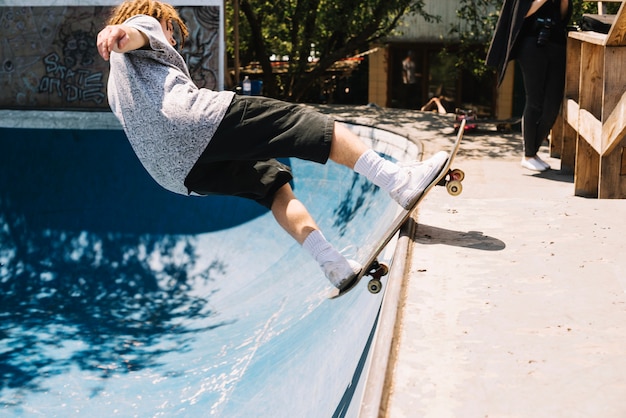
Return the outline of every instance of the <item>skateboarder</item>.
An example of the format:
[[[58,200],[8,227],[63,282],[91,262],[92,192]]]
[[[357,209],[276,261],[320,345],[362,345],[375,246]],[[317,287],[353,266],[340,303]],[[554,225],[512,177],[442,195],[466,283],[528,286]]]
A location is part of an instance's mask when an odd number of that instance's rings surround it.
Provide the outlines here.
[[[547,139],[558,115],[563,99],[565,76],[567,33],[567,25],[572,13],[572,0],[504,0],[486,59],[486,64],[496,68],[498,72],[498,84],[502,83],[509,61],[516,60],[521,69],[525,93],[525,104],[523,112],[522,127],[524,146],[524,155],[521,160],[521,166],[529,170],[541,172],[548,170],[550,166],[537,155],[543,142]]]
[[[446,161],[447,153],[441,152],[428,160],[401,167],[383,158],[367,147],[346,128],[337,124],[329,117],[301,106],[266,98],[235,96],[233,92],[199,89],[191,80],[187,66],[175,47],[183,42],[188,32],[184,23],[171,5],[154,0],[129,0],[115,8],[107,25],[97,36],[97,48],[102,58],[110,61],[108,98],[111,109],[121,123],[132,147],[148,173],[165,189],[184,195],[226,194],[250,198],[270,209],[278,223],[312,255],[332,284],[339,289],[345,286],[362,268],[359,264],[342,256],[325,238],[306,208],[295,196],[289,183],[292,178],[289,168],[273,158],[293,157],[324,163],[329,159],[352,169],[389,193],[394,200],[407,209],[419,197]],[[182,39],[175,39],[175,24]]]

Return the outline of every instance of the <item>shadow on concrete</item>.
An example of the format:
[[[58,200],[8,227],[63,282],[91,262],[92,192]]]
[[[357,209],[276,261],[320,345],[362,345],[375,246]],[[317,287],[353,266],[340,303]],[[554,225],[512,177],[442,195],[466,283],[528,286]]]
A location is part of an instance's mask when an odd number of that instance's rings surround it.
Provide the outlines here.
[[[555,170],[551,169],[553,170],[549,170],[542,172],[529,175],[536,178],[550,180],[558,182],[569,183],[574,184],[574,173],[563,172],[559,170]]]
[[[485,251],[501,251],[506,248],[506,244],[502,241],[494,237],[488,236],[479,231],[455,231],[422,224],[418,224],[416,233],[414,239],[415,242],[426,245],[445,245],[458,247],[469,248]]]

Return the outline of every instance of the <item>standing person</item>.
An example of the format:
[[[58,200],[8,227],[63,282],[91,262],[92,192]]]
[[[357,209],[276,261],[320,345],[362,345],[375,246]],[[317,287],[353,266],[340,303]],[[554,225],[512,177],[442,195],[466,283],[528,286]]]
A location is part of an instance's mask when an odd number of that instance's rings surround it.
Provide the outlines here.
[[[505,0],[503,4],[486,60],[488,65],[496,67],[498,71],[498,86],[502,81],[509,61],[516,59],[521,68],[525,91],[525,103],[522,126],[524,145],[524,155],[521,162],[523,167],[533,171],[545,171],[551,167],[536,154],[547,137],[558,115],[563,98],[565,77],[567,26],[572,13],[572,0]]]
[[[409,51],[402,62],[402,76],[403,90],[402,94],[404,97],[404,104],[406,108],[413,109],[419,101],[418,94],[418,90],[416,66],[414,58],[414,51]]]
[[[175,48],[174,24],[183,41],[189,32],[175,9],[169,4],[152,0],[129,0],[115,8],[107,26],[98,33],[97,48],[103,59],[110,61],[108,96],[110,107],[121,123],[133,149],[149,174],[165,189],[184,195],[226,194],[250,198],[270,209],[278,223],[313,256],[330,282],[339,289],[349,286],[362,266],[340,254],[326,239],[305,207],[295,196],[289,184],[292,176],[289,168],[274,159],[282,157],[293,157],[324,163],[329,159],[352,169],[386,191],[398,203],[407,209],[422,194],[424,189],[436,176],[447,159],[446,152],[439,152],[428,160],[401,167],[383,158],[370,149],[346,128],[337,124],[329,117],[297,105],[260,97],[238,96],[226,91],[217,92],[197,87],[190,78],[187,65]]]

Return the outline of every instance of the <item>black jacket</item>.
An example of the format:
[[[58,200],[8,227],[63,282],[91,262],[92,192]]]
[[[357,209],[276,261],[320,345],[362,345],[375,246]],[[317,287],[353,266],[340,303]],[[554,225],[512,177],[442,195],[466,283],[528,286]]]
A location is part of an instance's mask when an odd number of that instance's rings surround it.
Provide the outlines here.
[[[531,6],[532,0],[504,0],[489,50],[487,54],[486,64],[496,68],[498,72],[498,86],[502,81],[508,64],[513,58],[514,49],[525,22],[525,17]],[[568,13],[564,20],[568,22],[572,11],[572,0],[569,0],[569,4]]]

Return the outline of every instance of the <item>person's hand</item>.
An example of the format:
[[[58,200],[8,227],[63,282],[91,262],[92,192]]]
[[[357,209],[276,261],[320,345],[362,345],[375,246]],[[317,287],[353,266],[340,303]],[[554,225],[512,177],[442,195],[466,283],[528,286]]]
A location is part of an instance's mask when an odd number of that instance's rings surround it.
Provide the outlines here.
[[[108,25],[98,33],[97,40],[97,50],[104,60],[109,60],[112,51],[115,52],[123,52],[130,41],[130,37],[125,28],[120,25]]]

